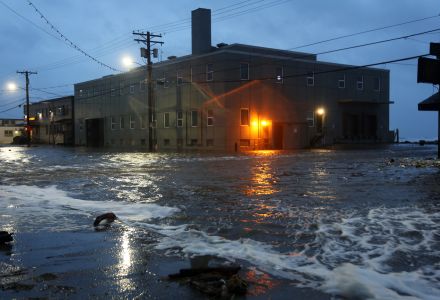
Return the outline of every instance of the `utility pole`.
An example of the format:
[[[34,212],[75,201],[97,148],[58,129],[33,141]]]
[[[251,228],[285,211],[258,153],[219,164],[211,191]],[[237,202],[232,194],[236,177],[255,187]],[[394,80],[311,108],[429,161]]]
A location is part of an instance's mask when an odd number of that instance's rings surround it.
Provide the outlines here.
[[[27,144],[29,148],[31,145],[31,135],[30,116],[29,117],[30,113],[29,105],[30,107],[29,98],[29,75],[36,74],[37,74],[37,72],[27,71],[17,71],[18,74],[23,74],[25,75],[26,83],[26,89],[25,87],[26,93],[26,124],[27,140]]]
[[[155,129],[156,111],[155,106],[155,102],[153,98],[152,69],[152,62],[151,58],[152,52],[154,57],[157,57],[157,49],[152,49],[151,46],[158,44],[164,44],[160,41],[152,40],[152,38],[161,38],[161,35],[153,34],[149,32],[133,32],[133,35],[139,36],[139,39],[134,39],[135,41],[140,42],[146,45],[146,49],[141,47],[141,57],[147,58],[147,79],[148,87],[147,96],[148,118],[149,125],[148,144],[148,148],[150,152],[156,151],[157,141]]]

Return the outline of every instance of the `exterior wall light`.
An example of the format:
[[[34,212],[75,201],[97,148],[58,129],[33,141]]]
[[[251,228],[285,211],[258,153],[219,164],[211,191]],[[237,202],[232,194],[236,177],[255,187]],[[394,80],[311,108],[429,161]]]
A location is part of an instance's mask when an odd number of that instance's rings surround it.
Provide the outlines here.
[[[325,112],[324,108],[320,107],[322,108],[318,108],[316,111],[317,114],[321,116],[325,114]]]

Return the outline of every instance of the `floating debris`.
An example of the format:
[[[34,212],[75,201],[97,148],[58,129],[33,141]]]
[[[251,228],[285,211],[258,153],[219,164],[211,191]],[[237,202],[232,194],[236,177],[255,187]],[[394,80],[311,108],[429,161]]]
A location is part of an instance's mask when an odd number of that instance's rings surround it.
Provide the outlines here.
[[[168,278],[172,280],[185,280],[190,285],[201,292],[209,296],[220,297],[229,297],[235,295],[246,295],[248,285],[246,281],[241,278],[238,273],[241,268],[240,266],[222,266],[220,267],[209,267],[201,268],[181,269],[178,273],[169,275]]]
[[[3,244],[8,243],[13,241],[13,236],[12,238],[13,233],[9,233],[6,231],[0,231],[0,244]]]
[[[95,227],[100,226],[104,226],[108,225],[116,220],[117,218],[115,214],[111,212],[100,215],[101,216],[96,217],[96,218],[93,224]]]

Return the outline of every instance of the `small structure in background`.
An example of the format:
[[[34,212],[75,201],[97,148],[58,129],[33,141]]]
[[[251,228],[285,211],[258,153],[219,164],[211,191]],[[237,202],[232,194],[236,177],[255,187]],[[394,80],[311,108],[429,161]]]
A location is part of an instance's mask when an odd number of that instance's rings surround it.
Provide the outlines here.
[[[18,143],[17,139],[24,136],[24,123],[22,119],[0,119],[0,144],[10,144],[14,143],[14,138]]]
[[[59,98],[50,99],[30,104],[29,111],[30,116],[29,116],[31,131],[31,137],[32,143],[51,144],[73,145],[74,137],[74,128],[73,124],[74,110],[74,96],[67,96]],[[26,110],[26,105],[24,109]]]

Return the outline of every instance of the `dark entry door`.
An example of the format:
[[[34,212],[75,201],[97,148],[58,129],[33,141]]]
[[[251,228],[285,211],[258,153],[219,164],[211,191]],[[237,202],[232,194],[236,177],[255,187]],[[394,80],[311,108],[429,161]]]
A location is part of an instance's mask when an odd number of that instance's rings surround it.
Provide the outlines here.
[[[104,145],[104,120],[102,119],[90,119],[86,120],[86,131],[87,147],[103,147]]]
[[[282,150],[283,148],[283,143],[284,129],[283,124],[278,123],[274,123],[273,126],[273,135],[274,145],[274,149],[278,150]]]

